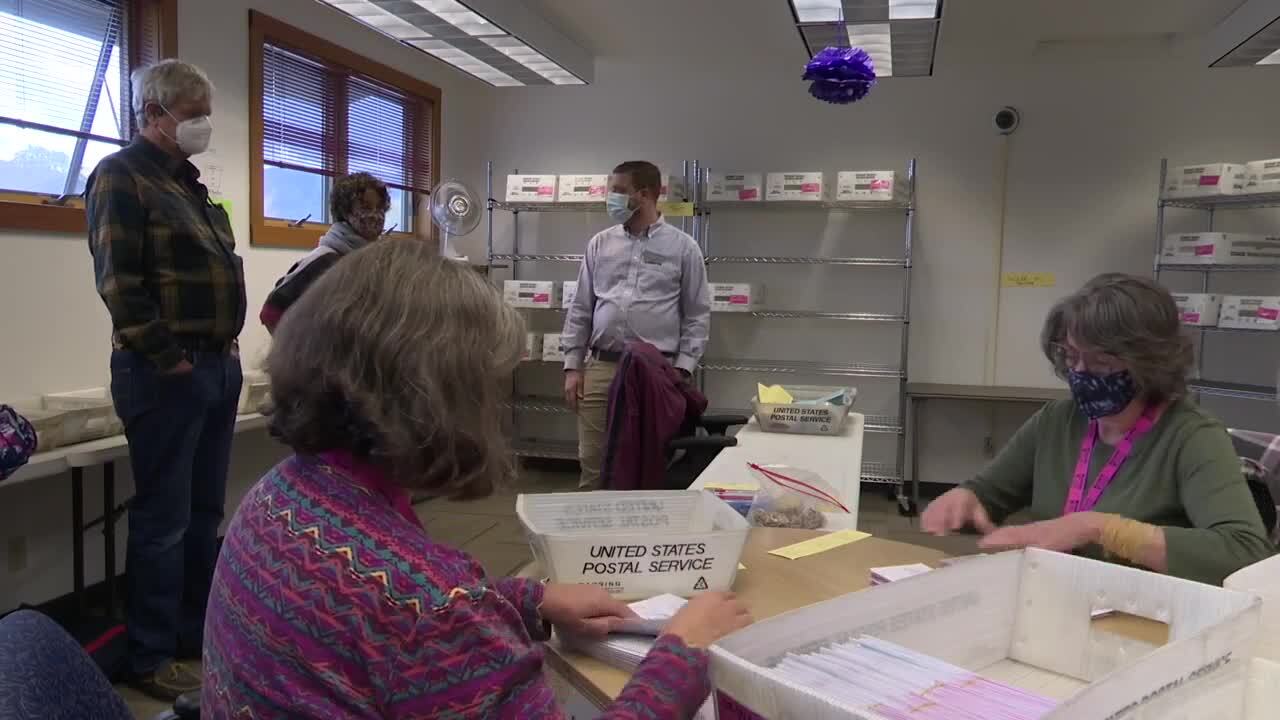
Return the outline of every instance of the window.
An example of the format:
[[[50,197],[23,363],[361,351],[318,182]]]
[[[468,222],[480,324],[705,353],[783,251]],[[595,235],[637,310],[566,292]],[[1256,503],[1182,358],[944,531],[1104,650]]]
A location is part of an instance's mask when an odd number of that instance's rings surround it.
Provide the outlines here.
[[[398,233],[428,235],[431,224],[417,219],[415,210],[437,180],[440,93],[439,89],[255,12],[251,14],[251,67],[253,103],[251,121],[251,208],[252,244],[264,246],[311,248],[331,221],[327,196],[334,177],[366,171],[388,184],[392,201],[387,222]]]
[[[130,104],[129,74],[133,68],[175,54],[176,20],[175,0],[0,0],[0,217],[0,228],[84,232],[86,223],[80,193],[97,162],[129,141],[135,129]]]

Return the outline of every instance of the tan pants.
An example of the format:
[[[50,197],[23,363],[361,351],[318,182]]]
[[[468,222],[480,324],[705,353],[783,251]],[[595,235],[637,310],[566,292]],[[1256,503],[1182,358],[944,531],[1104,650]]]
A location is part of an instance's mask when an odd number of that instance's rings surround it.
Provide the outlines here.
[[[617,363],[588,358],[585,365],[582,395],[579,401],[578,414],[579,457],[581,469],[579,488],[586,490],[601,489],[601,473],[606,440],[606,424],[610,385],[617,371]]]

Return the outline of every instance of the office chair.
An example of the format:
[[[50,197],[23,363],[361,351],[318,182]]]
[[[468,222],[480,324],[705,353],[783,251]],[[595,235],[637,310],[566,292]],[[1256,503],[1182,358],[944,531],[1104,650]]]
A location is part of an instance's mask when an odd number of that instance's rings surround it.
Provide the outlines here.
[[[668,462],[665,478],[665,489],[686,490],[711,463],[723,448],[737,446],[737,439],[726,434],[730,428],[745,425],[748,421],[747,416],[732,414],[704,414],[696,422],[690,432],[678,436],[667,444]]]

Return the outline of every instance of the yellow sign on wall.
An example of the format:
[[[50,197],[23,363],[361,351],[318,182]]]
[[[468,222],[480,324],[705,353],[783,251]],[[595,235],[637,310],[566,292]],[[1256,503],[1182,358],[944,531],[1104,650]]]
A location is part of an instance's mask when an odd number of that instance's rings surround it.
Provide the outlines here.
[[[694,214],[694,207],[693,203],[687,202],[677,202],[665,201],[658,203],[658,208],[661,213],[668,218],[677,217],[692,217]]]
[[[1046,288],[1055,286],[1055,277],[1053,273],[1043,272],[1004,272],[1002,279],[1002,288]]]

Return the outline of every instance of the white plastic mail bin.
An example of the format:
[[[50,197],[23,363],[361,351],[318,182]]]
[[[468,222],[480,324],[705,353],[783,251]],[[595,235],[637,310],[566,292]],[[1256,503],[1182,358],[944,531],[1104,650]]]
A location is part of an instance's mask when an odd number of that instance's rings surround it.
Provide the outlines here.
[[[553,582],[597,584],[621,599],[641,599],[668,592],[685,597],[704,591],[724,591],[731,588],[749,527],[745,518],[713,494],[702,491],[599,491],[580,493],[520,494],[516,502],[517,514],[528,535],[536,559]]]
[[[711,648],[711,671],[721,718],[805,718],[811,720],[855,719],[867,716],[822,691],[799,687],[772,669],[785,653],[808,653],[830,643],[865,635],[896,643],[996,681],[1057,700],[1059,705],[1041,720],[1242,720],[1247,698],[1267,676],[1252,671],[1262,602],[1258,596],[1037,548],[976,558],[925,574],[846,595],[765,620],[725,638]],[[1107,640],[1116,636],[1092,630],[1092,613],[1105,607],[1169,624],[1169,641],[1161,647],[1134,646]]]
[[[757,397],[752,398],[754,413],[760,428],[765,431],[781,433],[839,435],[856,397],[856,390],[852,388],[786,385],[785,389],[793,396],[793,403],[761,403]],[[819,399],[829,397],[837,393],[842,395],[842,404],[811,402]]]
[[[260,412],[261,407],[270,399],[270,381],[265,372],[257,371],[244,371],[241,393],[238,403],[237,413],[241,415]]]
[[[45,409],[56,412],[63,411],[87,411],[89,415],[77,438],[69,438],[70,442],[80,442],[123,434],[123,423],[115,412],[113,400],[108,389],[104,387],[100,387],[76,391],[43,395],[42,402]]]
[[[56,410],[27,406],[15,406],[15,410],[30,422],[37,435],[37,452],[45,452],[81,442],[91,438],[87,437],[86,430],[91,419],[104,417],[101,409],[88,408]]]

